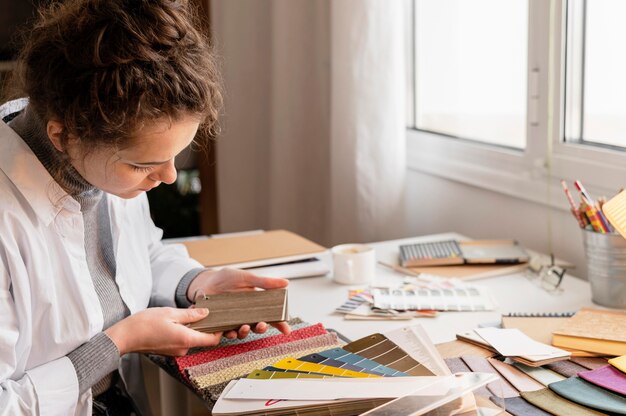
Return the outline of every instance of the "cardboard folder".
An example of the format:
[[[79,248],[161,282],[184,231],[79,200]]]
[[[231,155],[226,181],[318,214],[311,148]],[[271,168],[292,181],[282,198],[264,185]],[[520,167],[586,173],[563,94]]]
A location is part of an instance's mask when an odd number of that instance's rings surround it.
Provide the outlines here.
[[[184,242],[190,256],[207,267],[217,267],[228,266],[240,268],[249,268],[300,261],[325,253],[326,248],[290,231],[282,230],[272,230],[252,233],[237,234],[229,236]]]

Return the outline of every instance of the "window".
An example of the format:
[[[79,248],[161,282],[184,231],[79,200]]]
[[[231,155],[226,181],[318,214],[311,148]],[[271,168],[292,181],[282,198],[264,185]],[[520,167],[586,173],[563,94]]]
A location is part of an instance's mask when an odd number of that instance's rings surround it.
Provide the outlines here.
[[[524,148],[526,143],[526,128],[527,18],[528,0],[503,1],[499,0],[420,0],[415,3],[415,92],[416,128],[423,130],[515,148]]]
[[[558,179],[581,179],[593,193],[610,195],[626,183],[626,58],[621,52],[621,39],[626,39],[626,2],[621,0],[444,0],[409,0],[410,14],[413,18],[407,26],[408,55],[407,66],[410,93],[408,143],[408,166],[413,169],[563,208],[562,199],[546,200],[546,184],[554,189],[553,195],[560,192]]]
[[[626,2],[618,0],[570,0],[568,6],[567,27],[565,133],[566,140],[573,143],[614,146],[626,148],[626,105],[624,101],[626,94],[626,55],[619,53],[623,46],[623,39],[626,39],[626,26],[622,23],[626,15]]]

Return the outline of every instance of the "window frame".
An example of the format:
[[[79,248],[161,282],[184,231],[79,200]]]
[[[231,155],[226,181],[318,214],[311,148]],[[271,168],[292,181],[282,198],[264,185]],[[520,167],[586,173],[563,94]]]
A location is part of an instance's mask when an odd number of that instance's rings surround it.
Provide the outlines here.
[[[409,169],[562,209],[569,209],[566,200],[561,197],[560,178],[571,182],[578,179],[583,181],[592,194],[612,196],[625,182],[619,178],[626,178],[626,152],[600,146],[578,143],[564,142],[565,126],[565,80],[566,38],[562,36],[565,25],[567,0],[529,0],[528,24],[527,115],[527,145],[525,149],[518,150],[416,130],[412,127],[407,128],[407,165]],[[412,26],[407,28],[408,50],[414,54]],[[407,71],[416,77],[410,53],[407,57]],[[415,8],[411,7],[409,14],[414,17]],[[414,79],[408,86],[414,92]],[[414,113],[408,121],[415,120]]]

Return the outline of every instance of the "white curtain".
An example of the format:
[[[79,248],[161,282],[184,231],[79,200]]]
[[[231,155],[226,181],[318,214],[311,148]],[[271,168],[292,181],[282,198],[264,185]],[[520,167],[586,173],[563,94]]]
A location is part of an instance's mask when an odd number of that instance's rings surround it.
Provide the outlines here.
[[[213,0],[211,9],[213,30],[217,51],[221,55],[226,97],[223,130],[217,148],[218,192],[220,231],[225,232],[259,228],[287,228],[326,245],[348,242],[367,242],[402,236],[404,231],[405,125],[403,2],[378,0]]]

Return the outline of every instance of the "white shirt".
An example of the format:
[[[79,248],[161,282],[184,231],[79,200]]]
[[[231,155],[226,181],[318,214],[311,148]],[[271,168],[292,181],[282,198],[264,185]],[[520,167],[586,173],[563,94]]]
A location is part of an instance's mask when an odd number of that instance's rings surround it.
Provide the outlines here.
[[[0,415],[32,414],[51,415],[91,415],[91,390],[79,397],[78,383],[74,367],[66,355],[103,330],[103,313],[88,268],[84,246],[84,227],[79,203],[71,197],[56,183],[23,140],[6,123],[0,122]],[[122,298],[132,314],[146,308],[149,303],[161,306],[175,306],[175,291],[181,277],[188,271],[203,266],[189,258],[183,246],[161,244],[162,233],[150,219],[147,197],[143,194],[135,198],[126,200],[110,195],[108,201],[116,265],[116,281]]]

